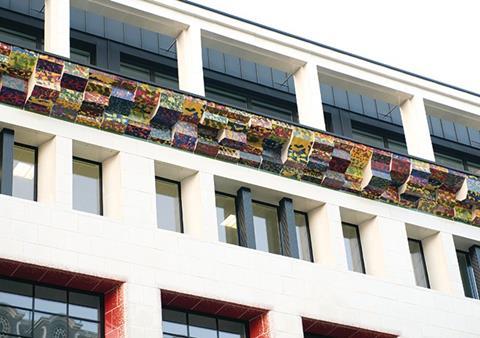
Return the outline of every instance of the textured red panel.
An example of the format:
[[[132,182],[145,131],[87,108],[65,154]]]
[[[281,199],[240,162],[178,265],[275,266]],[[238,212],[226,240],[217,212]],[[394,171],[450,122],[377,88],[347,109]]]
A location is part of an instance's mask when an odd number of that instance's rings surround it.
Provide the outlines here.
[[[163,306],[170,305],[170,303],[174,301],[174,300],[178,295],[178,293],[173,292],[166,290],[161,290],[161,299]]]
[[[210,300],[206,299],[199,302],[192,308],[192,310],[205,313],[212,313],[216,314],[224,305],[222,302],[214,300]]]
[[[185,310],[193,310],[207,314],[220,316],[233,319],[250,320],[266,312],[264,310],[227,302],[196,296],[183,294],[167,290],[161,290],[162,305]]]
[[[73,288],[91,291],[95,289],[100,283],[101,279],[95,277],[84,275],[80,275],[78,274],[74,276],[74,277],[69,283],[67,286],[71,288]]]
[[[124,298],[124,291],[123,286],[119,286],[105,294],[104,301],[105,313],[104,317],[105,325],[105,333],[107,337],[123,338],[125,330]]]
[[[337,326],[329,335],[332,337],[339,338],[350,337],[354,334],[361,330],[357,328],[344,326]],[[368,336],[366,336],[372,338],[376,335],[375,334]]]
[[[390,334],[359,328],[318,320],[304,318],[302,319],[304,332],[318,335],[322,335],[326,337],[337,338],[342,338],[346,337],[353,338],[394,338],[398,336]]]
[[[12,261],[6,260],[0,260],[0,275],[6,276],[10,276],[19,268],[20,264],[20,263]]]
[[[28,264],[20,264],[19,268],[12,274],[12,277],[29,280],[36,281],[40,280],[46,273],[48,269]]]
[[[249,321],[249,334],[250,338],[266,338],[270,336],[270,332],[268,318],[267,313],[264,313]]]
[[[52,284],[59,286],[66,286],[71,281],[74,276],[74,273],[57,270],[51,269],[49,269],[43,277],[39,281],[43,283]]]
[[[225,306],[220,309],[219,310],[216,314],[220,316],[231,318],[240,319],[247,313],[248,309],[247,307],[234,305],[232,304],[226,304]],[[247,320],[251,318],[249,318],[242,318]],[[256,316],[251,316],[254,317]]]

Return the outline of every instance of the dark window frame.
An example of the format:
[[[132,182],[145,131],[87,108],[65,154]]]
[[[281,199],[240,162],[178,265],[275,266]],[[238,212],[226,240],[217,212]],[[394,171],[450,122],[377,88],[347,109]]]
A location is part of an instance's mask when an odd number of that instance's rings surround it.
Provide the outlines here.
[[[14,142],[14,147],[17,146],[33,150],[34,152],[34,171],[35,169],[34,176],[34,197],[33,201],[37,203],[38,194],[37,196],[38,190],[38,147],[33,146],[22,143],[16,142]]]
[[[362,272],[360,273],[367,274],[366,270],[365,261],[364,257],[363,250],[362,240],[360,234],[360,229],[358,225],[351,223],[343,221],[342,222],[342,234],[343,238],[345,238],[343,235],[343,225],[351,226],[351,227],[355,228],[356,233],[359,244],[360,254],[362,268]],[[359,273],[353,270],[349,270],[349,271]]]
[[[204,312],[193,310],[187,310],[181,307],[178,307],[174,305],[165,305],[167,306],[162,306],[162,310],[167,310],[181,312],[186,314],[187,336],[182,336],[182,335],[167,333],[169,332],[164,332],[162,327],[162,333],[165,334],[174,335],[178,337],[189,338],[190,334],[189,329],[189,314],[202,316],[214,319],[216,320],[217,332],[217,338],[218,336],[218,320],[224,320],[234,322],[244,325],[245,329],[245,338],[250,338],[249,326],[249,322],[245,320],[231,318],[219,315],[214,315]],[[163,322],[163,317],[162,320]]]
[[[72,159],[72,169],[73,167],[73,161],[78,161],[96,165],[99,167],[99,195],[100,193],[99,204],[100,202],[99,214],[94,213],[90,213],[92,214],[100,216],[104,216],[104,205],[103,194],[103,163],[75,156],[73,156]],[[79,210],[77,210],[81,212],[83,211]]]
[[[470,286],[471,287],[472,297],[467,297],[465,294],[465,297],[473,299],[480,299],[480,290],[478,290],[476,284],[475,275],[471,262],[470,253],[466,251],[460,250],[457,249],[456,252],[465,255],[466,259],[467,269],[467,274]]]
[[[53,315],[63,316],[62,317],[75,319],[88,321],[93,322],[97,322],[99,326],[99,337],[105,337],[105,303],[104,294],[72,288],[58,286],[36,281],[34,281],[22,278],[15,278],[8,276],[4,276],[0,276],[0,281],[2,279],[16,282],[25,283],[31,285],[32,289],[32,308],[28,308],[17,306],[11,306],[14,308],[23,309],[21,310],[32,312],[32,313],[37,312]],[[34,307],[35,293],[35,286],[46,287],[53,289],[61,290],[66,292],[66,314],[62,315],[42,310],[35,311]],[[78,293],[96,297],[100,298],[99,299],[99,316],[98,321],[72,316],[69,315],[69,296],[70,292]],[[32,330],[34,327],[34,316],[32,316]],[[21,338],[25,336],[19,335],[12,335],[12,337],[17,337]],[[67,326],[67,338],[68,336],[68,324]],[[33,330],[32,335],[33,337]]]
[[[431,289],[430,279],[427,267],[426,262],[425,256],[423,248],[423,244],[421,240],[418,240],[413,238],[407,237],[408,241],[410,241],[415,242],[419,244],[420,251],[422,258],[422,263],[425,273],[426,281],[427,285],[426,288]],[[417,286],[422,287],[422,286],[417,285]],[[413,268],[413,264],[412,262],[412,266]]]
[[[159,176],[155,175],[155,181],[159,180],[177,185],[179,202],[180,223],[180,233],[184,234],[184,228],[183,211],[182,198],[181,185],[181,181],[178,181]],[[155,191],[155,192],[157,196],[157,191]],[[157,224],[157,230],[158,228],[158,222]]]

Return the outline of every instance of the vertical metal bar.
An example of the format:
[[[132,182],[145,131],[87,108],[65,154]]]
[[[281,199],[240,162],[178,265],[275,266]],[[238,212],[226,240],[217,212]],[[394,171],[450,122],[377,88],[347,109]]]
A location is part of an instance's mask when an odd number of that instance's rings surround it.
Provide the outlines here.
[[[472,294],[475,298],[479,299],[480,283],[480,246],[476,245],[470,247],[469,251],[471,266],[473,270],[474,280],[472,284]]]
[[[295,217],[294,211],[293,204],[292,200],[288,198],[283,198],[279,204],[278,213],[280,232],[280,237],[282,252],[283,255],[295,258],[299,258],[299,251],[297,239]]]
[[[256,248],[254,227],[253,216],[252,203],[251,192],[249,188],[242,187],[237,191],[237,195],[235,200],[237,216],[237,227],[239,242],[240,246],[246,247],[254,249]]]
[[[0,133],[0,193],[11,196],[13,192],[13,162],[14,140],[14,130],[4,128]]]

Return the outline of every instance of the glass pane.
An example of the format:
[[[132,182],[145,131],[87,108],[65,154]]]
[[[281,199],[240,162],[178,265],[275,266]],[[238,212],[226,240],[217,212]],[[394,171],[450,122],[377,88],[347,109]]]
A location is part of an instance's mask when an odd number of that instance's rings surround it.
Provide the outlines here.
[[[70,59],[75,62],[78,62],[84,64],[90,64],[91,62],[91,56],[90,52],[72,47],[70,50]]]
[[[254,220],[254,226],[256,249],[272,253],[280,254],[279,225],[278,226],[277,209],[274,207],[256,203],[252,203]]]
[[[454,168],[452,169],[464,170],[464,167],[462,159],[442,154],[435,152],[435,162],[440,165],[443,165],[447,167]]]
[[[205,88],[207,98],[212,100],[221,102],[226,104],[235,106],[241,108],[247,108],[247,100],[245,97],[226,91],[215,88],[209,87]]]
[[[65,290],[63,290],[52,288],[40,286],[35,286],[35,292],[34,309],[51,313],[60,314],[66,314],[67,308],[67,294]]]
[[[37,46],[36,37],[5,28],[6,27],[0,27],[0,41],[17,45],[21,47],[35,49]]]
[[[69,326],[70,324],[69,331],[69,338],[96,338],[100,337],[99,324],[95,322],[86,321],[84,320],[70,319]]]
[[[150,71],[149,69],[130,64],[129,64],[125,62],[121,62],[120,67],[120,72],[122,75],[130,77],[136,80],[145,81],[150,81]]]
[[[154,82],[160,86],[178,90],[178,81],[176,77],[156,72],[154,74]]]
[[[157,219],[157,224],[159,228],[172,231],[181,232],[181,220],[180,207],[179,184],[158,179],[156,181],[156,197]]]
[[[470,266],[469,262],[468,253],[460,252],[457,251],[457,258],[458,260],[460,273],[465,294],[466,297],[474,298],[473,294],[472,285],[470,278],[470,274],[469,272]]]
[[[14,148],[13,175],[13,196],[33,201],[35,198],[34,194],[35,192],[35,150],[33,149],[15,145]]]
[[[384,148],[385,148],[384,140],[383,137],[369,133],[365,131],[361,131],[357,129],[352,129],[352,138],[358,142],[377,147]]]
[[[197,315],[189,314],[189,336],[196,338],[217,338],[217,334],[216,319],[214,318]]]
[[[36,312],[34,314],[34,331],[33,338],[43,338],[47,337],[52,338],[67,338],[67,324],[66,317]]]
[[[310,239],[308,231],[307,220],[307,215],[300,213],[296,212],[295,215],[296,229],[297,241],[299,252],[299,258],[303,260],[310,261],[312,260],[312,257],[310,247]]]
[[[395,152],[406,154],[408,153],[407,151],[407,147],[405,143],[406,142],[395,141],[397,140],[388,139],[388,149],[389,149]]]
[[[7,305],[22,307],[31,309],[33,304],[32,303],[32,292],[33,290],[30,284],[13,281],[4,279],[0,279],[0,304]]]
[[[252,100],[252,102],[251,109],[256,112],[258,112],[264,114],[268,116],[275,117],[287,120],[293,120],[293,112],[289,110],[282,107],[273,105],[265,102],[255,101],[257,100]]]
[[[216,211],[218,224],[219,240],[226,243],[238,245],[238,237],[236,216],[235,199],[234,197],[216,194]]]
[[[364,269],[363,264],[358,228],[355,226],[343,223],[342,225],[343,231],[344,241],[346,252],[348,266],[349,270],[357,272],[364,273]]]
[[[412,262],[413,267],[415,276],[416,284],[419,286],[429,288],[427,273],[424,259],[420,241],[413,240],[409,240],[409,245]]]
[[[31,337],[32,325],[32,313],[33,312],[12,307],[6,307],[0,305],[0,333],[21,335],[24,336]],[[5,337],[0,334],[0,337]]]
[[[100,302],[99,297],[94,296],[75,292],[69,292],[69,315],[75,317],[94,320],[99,320],[99,316]]]
[[[476,175],[480,175],[480,165],[478,163],[474,163],[469,161],[467,161],[467,170],[472,173]]]
[[[92,163],[74,159],[73,162],[73,208],[77,210],[88,212],[96,214],[101,214],[101,193],[100,164]]]
[[[246,336],[245,330],[245,326],[243,323],[225,320],[219,320],[218,322],[219,338],[245,338]]]
[[[162,325],[164,333],[168,333],[174,335],[187,336],[188,332],[187,328],[187,324],[186,313],[178,311],[169,310],[164,308],[162,311]]]

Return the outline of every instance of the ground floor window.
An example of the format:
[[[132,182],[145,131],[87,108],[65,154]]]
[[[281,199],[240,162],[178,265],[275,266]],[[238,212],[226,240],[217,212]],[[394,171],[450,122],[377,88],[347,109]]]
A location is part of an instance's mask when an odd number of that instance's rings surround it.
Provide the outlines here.
[[[41,338],[45,337],[58,338],[69,338],[78,337],[99,338],[103,336],[102,307],[103,295],[88,293],[33,283],[0,278],[0,337],[18,337]]]
[[[247,338],[247,325],[245,322],[232,320],[200,314],[188,312],[169,309],[163,309],[162,313],[163,327],[163,334],[164,338],[190,337],[201,338]]]

